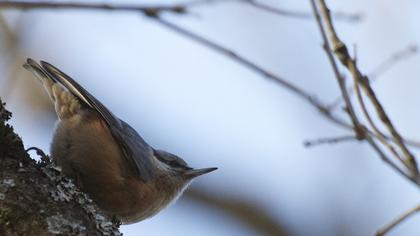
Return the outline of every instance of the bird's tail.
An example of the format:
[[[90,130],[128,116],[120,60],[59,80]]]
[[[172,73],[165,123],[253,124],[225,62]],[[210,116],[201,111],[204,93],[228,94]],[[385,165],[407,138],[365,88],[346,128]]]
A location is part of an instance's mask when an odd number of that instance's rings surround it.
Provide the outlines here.
[[[44,88],[50,97],[50,98],[54,103],[56,99],[53,92],[53,87],[55,83],[48,75],[44,69],[36,62],[32,59],[28,58],[26,63],[22,65],[24,68],[33,73],[33,74],[42,84]]]
[[[54,82],[56,81],[50,77],[46,70],[41,67],[37,62],[29,58],[28,58],[26,62],[23,66],[24,68],[33,73],[36,78],[41,82],[44,88],[48,94],[55,107],[56,112],[61,120],[72,117],[73,115],[77,114],[80,109],[80,105],[79,101],[75,98],[71,92],[64,88],[58,83]]]

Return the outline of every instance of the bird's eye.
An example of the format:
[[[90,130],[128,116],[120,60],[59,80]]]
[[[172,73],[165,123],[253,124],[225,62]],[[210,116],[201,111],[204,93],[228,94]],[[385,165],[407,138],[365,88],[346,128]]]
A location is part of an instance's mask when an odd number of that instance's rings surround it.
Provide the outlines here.
[[[174,167],[184,167],[184,165],[183,165],[177,161],[175,160],[173,160],[169,162],[169,166],[170,165]]]
[[[161,151],[155,150],[154,153],[155,155],[159,160],[160,161],[172,167],[183,169],[189,169],[189,168],[185,162],[181,159],[175,156],[176,155],[168,154],[166,153]]]
[[[175,159],[164,159],[163,162],[170,166],[175,167],[182,167],[184,166]]]

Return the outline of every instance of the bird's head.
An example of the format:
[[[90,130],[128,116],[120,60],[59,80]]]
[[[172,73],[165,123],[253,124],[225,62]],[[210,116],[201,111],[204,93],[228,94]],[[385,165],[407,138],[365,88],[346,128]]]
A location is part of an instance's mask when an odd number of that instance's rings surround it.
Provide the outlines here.
[[[207,168],[195,169],[191,167],[181,158],[175,155],[162,150],[154,150],[154,156],[158,164],[159,171],[173,184],[168,186],[173,186],[176,191],[180,194],[188,185],[193,179],[197,177],[211,172],[218,169],[215,167]]]

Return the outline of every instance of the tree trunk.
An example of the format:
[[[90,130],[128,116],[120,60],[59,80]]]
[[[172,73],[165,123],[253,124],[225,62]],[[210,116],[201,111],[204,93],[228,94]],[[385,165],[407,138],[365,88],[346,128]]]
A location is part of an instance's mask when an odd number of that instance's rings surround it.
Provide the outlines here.
[[[54,166],[47,161],[37,162],[29,157],[24,148],[22,141],[18,135],[13,132],[13,128],[5,122],[11,118],[11,113],[5,109],[0,98],[0,235],[6,236],[11,235],[121,235],[118,230],[118,225],[111,223],[109,217],[100,214],[92,201],[75,187],[71,180],[63,176],[59,168]]]

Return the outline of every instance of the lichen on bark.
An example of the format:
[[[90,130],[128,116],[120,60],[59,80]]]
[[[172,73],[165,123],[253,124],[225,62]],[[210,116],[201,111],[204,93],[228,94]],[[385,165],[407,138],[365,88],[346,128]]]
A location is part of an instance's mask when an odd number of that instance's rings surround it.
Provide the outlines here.
[[[112,223],[108,217],[99,213],[94,203],[83,193],[78,190],[71,180],[62,175],[60,168],[54,166],[50,163],[38,163],[29,157],[23,146],[22,140],[14,131],[12,126],[6,123],[11,117],[11,113],[5,109],[4,104],[0,98],[0,234],[5,236],[12,235],[121,235],[118,230],[118,225]]]

